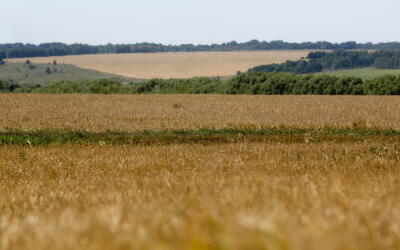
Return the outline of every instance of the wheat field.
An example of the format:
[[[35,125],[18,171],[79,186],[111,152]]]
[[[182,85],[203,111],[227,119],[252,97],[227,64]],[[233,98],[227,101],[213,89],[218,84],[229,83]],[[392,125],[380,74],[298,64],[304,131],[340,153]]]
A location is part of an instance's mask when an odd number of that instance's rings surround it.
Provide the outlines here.
[[[400,249],[400,201],[397,196],[400,191],[399,148],[392,145],[354,144],[259,144],[240,143],[222,145],[108,146],[95,145],[87,146],[23,147],[4,147],[0,149],[1,166],[0,179],[0,249],[152,249],[282,249],[314,250],[349,249],[375,250],[380,249]],[[373,145],[377,151],[370,150]]]
[[[101,132],[107,130],[117,130],[130,131],[148,129],[175,129],[209,127],[239,126],[264,127],[284,126],[299,127],[348,127],[355,123],[361,123],[368,127],[374,127],[400,129],[400,98],[395,96],[239,96],[215,95],[73,95],[2,94],[0,98],[0,131],[7,128],[34,129],[48,129],[61,128]]]
[[[400,249],[400,134],[388,131],[374,136],[374,132],[392,128],[399,130],[399,113],[400,99],[396,97],[352,96],[229,96],[207,95],[53,95],[1,94],[0,102],[0,250],[30,249],[35,250],[181,250],[353,250]],[[175,140],[169,135],[169,144],[144,140],[139,143],[107,144],[104,140],[67,142],[58,139],[67,134],[54,134],[54,144],[33,144],[28,138],[23,146],[13,143],[16,137],[6,135],[10,129],[27,129],[13,131],[22,135],[36,129],[66,129],[98,132],[111,131],[144,131],[148,138],[163,130],[236,127],[252,130],[262,127],[279,127],[275,140],[246,140],[246,134],[238,134],[234,140],[220,141],[208,134],[208,141]],[[326,130],[330,137],[317,131],[312,134],[300,129],[322,127],[343,128],[343,131]],[[300,140],[290,140],[291,133],[281,133],[293,126],[306,136]],[[190,135],[179,132],[181,138]],[[338,135],[344,131],[347,139]]]
[[[71,64],[80,67],[103,72],[141,79],[158,78],[185,78],[201,76],[215,77],[218,76],[230,76],[235,75],[238,70],[244,72],[252,67],[264,64],[281,63],[287,60],[297,60],[302,57],[306,57],[309,51],[241,51],[237,52],[188,52],[166,53],[147,53],[113,54],[85,55],[55,57],[11,59],[8,60],[12,62],[24,62],[28,59],[32,62],[37,63],[52,63],[54,59],[59,63]]]

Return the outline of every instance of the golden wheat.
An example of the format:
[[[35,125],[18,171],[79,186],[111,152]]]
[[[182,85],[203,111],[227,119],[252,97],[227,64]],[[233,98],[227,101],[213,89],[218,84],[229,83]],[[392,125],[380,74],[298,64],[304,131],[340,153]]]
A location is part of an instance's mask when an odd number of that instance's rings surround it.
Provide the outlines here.
[[[0,131],[7,127],[30,129],[67,128],[93,131],[118,130],[157,129],[171,129],[205,127],[244,126],[256,127],[265,126],[276,126],[319,127],[323,126],[342,127],[357,125],[363,126],[400,129],[400,98],[395,96],[236,96],[214,95],[42,95],[20,94],[1,94],[0,99]]]
[[[296,249],[300,250],[361,249],[400,249],[400,200],[398,196],[400,189],[399,148],[394,145],[356,144],[293,144],[289,145],[271,144],[240,143],[226,145],[108,146],[94,145],[86,146],[36,147],[1,147],[0,152],[0,249],[53,249],[57,250],[72,249],[243,249]]]
[[[0,250],[29,249],[35,250],[132,249],[154,250],[185,249],[245,249],[318,250],[361,249],[365,250],[386,249],[400,250],[400,144],[394,135],[390,141],[375,140],[371,137],[361,143],[311,143],[307,140],[302,143],[245,142],[221,144],[214,142],[206,144],[190,144],[115,146],[101,144],[23,147],[15,146],[0,146]],[[11,128],[40,129],[65,128],[91,131],[153,129],[168,129],[235,126],[253,128],[266,126],[331,127],[376,127],[400,129],[400,101],[399,97],[349,96],[237,96],[205,95],[53,95],[1,94],[0,99],[0,130]]]
[[[308,55],[309,51],[237,51],[233,52],[193,52],[185,53],[181,52],[177,53],[150,53],[116,54],[86,55],[76,56],[49,57],[39,58],[29,58],[29,60],[35,63],[52,63],[54,59],[59,63],[63,63],[72,64],[81,67],[114,74],[143,79],[154,78],[185,78],[199,76],[229,76],[233,75],[238,71],[246,71],[252,67],[264,64],[281,63],[287,60],[297,60]],[[25,62],[27,58],[21,59],[11,59],[8,61],[17,62]]]

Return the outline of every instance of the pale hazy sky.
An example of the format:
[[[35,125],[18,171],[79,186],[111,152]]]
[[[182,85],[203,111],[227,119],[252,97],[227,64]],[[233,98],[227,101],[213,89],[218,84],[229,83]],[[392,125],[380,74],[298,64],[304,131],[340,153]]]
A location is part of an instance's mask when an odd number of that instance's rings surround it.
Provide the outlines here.
[[[282,40],[295,42],[324,40],[334,42],[352,41],[369,42],[400,41],[400,0],[106,0],[1,0],[0,43],[11,42],[37,43],[48,42],[59,42],[72,43],[79,42],[93,44],[151,42],[168,44],[195,43],[220,43],[234,40],[242,42],[253,39],[266,40]]]

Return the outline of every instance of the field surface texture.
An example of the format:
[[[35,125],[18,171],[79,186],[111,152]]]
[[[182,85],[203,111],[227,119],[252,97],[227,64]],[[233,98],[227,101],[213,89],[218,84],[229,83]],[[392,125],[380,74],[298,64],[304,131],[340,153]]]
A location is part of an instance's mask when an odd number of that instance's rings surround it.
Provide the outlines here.
[[[400,101],[399,97],[301,96],[134,95],[47,95],[1,94],[0,102],[0,249],[65,250],[259,250],[353,250],[400,249]]]
[[[156,78],[186,78],[200,76],[208,76],[210,77],[235,75],[237,71],[246,71],[252,67],[264,64],[281,63],[287,60],[297,60],[302,57],[306,57],[309,51],[251,51],[229,52],[198,52],[156,53],[109,54],[93,55],[65,56],[61,57],[28,58],[30,61],[36,63],[50,63],[54,60],[60,63],[65,63],[75,65],[79,67],[130,77],[143,79]],[[23,62],[28,59],[10,59],[11,62]]]
[[[347,127],[357,123],[361,126],[400,129],[400,98],[393,96],[241,96],[215,95],[79,95],[73,94],[57,95],[11,94],[0,94],[0,131],[7,128],[30,129],[69,129],[102,132],[109,130],[120,130],[129,131],[149,129],[188,129],[210,127],[220,128],[225,127],[270,127],[279,126],[302,127]]]
[[[399,154],[399,144],[371,143],[351,144],[326,143],[318,144],[311,143],[289,144],[255,143],[130,146],[104,146],[100,145],[78,146],[29,147],[7,146],[0,149],[1,164],[0,181],[0,249],[244,249],[364,249],[400,249],[400,203],[398,196],[400,189]]]

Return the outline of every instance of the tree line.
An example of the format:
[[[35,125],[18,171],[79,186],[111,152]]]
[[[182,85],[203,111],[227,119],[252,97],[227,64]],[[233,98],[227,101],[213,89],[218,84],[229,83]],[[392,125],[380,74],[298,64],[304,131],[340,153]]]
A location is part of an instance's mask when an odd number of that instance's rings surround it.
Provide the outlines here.
[[[252,40],[247,42],[239,43],[235,41],[220,44],[198,45],[191,44],[171,45],[166,45],[154,43],[118,44],[95,45],[81,44],[47,43],[37,45],[31,44],[16,43],[0,44],[0,58],[44,57],[55,56],[114,53],[138,53],[161,52],[182,52],[205,51],[220,51],[255,50],[352,50],[356,49],[361,50],[387,50],[400,49],[400,42],[380,43],[360,43],[354,42],[332,43],[324,41],[318,42],[314,42],[292,43],[279,40],[270,42],[264,41]]]
[[[348,69],[368,67],[373,67],[383,69],[400,69],[400,51],[392,50],[384,50],[372,52],[364,51],[349,51],[337,50],[339,51],[327,52],[318,51],[309,53],[306,59],[294,61],[288,61],[284,63],[263,65],[252,68],[248,71],[257,72],[289,72],[297,74],[306,74],[326,71]]]
[[[231,94],[284,95],[372,95],[400,95],[400,76],[389,75],[378,77],[372,80],[363,80],[357,77],[320,75],[307,74],[303,75],[288,73],[269,73],[252,72],[241,74],[229,81],[229,89],[227,93]]]
[[[400,76],[389,75],[379,77],[373,80],[364,80],[354,77],[342,77],[323,75],[313,75],[311,74],[301,75],[289,73],[270,73],[250,72],[240,74],[233,78],[228,80],[222,80],[218,78],[213,78],[201,77],[186,79],[155,79],[133,84],[123,84],[117,80],[107,79],[72,81],[59,81],[47,85],[29,84],[20,84],[7,81],[0,81],[0,93],[83,93],[106,94],[221,94],[239,94],[262,95],[305,95],[309,94],[318,95],[400,95]]]

